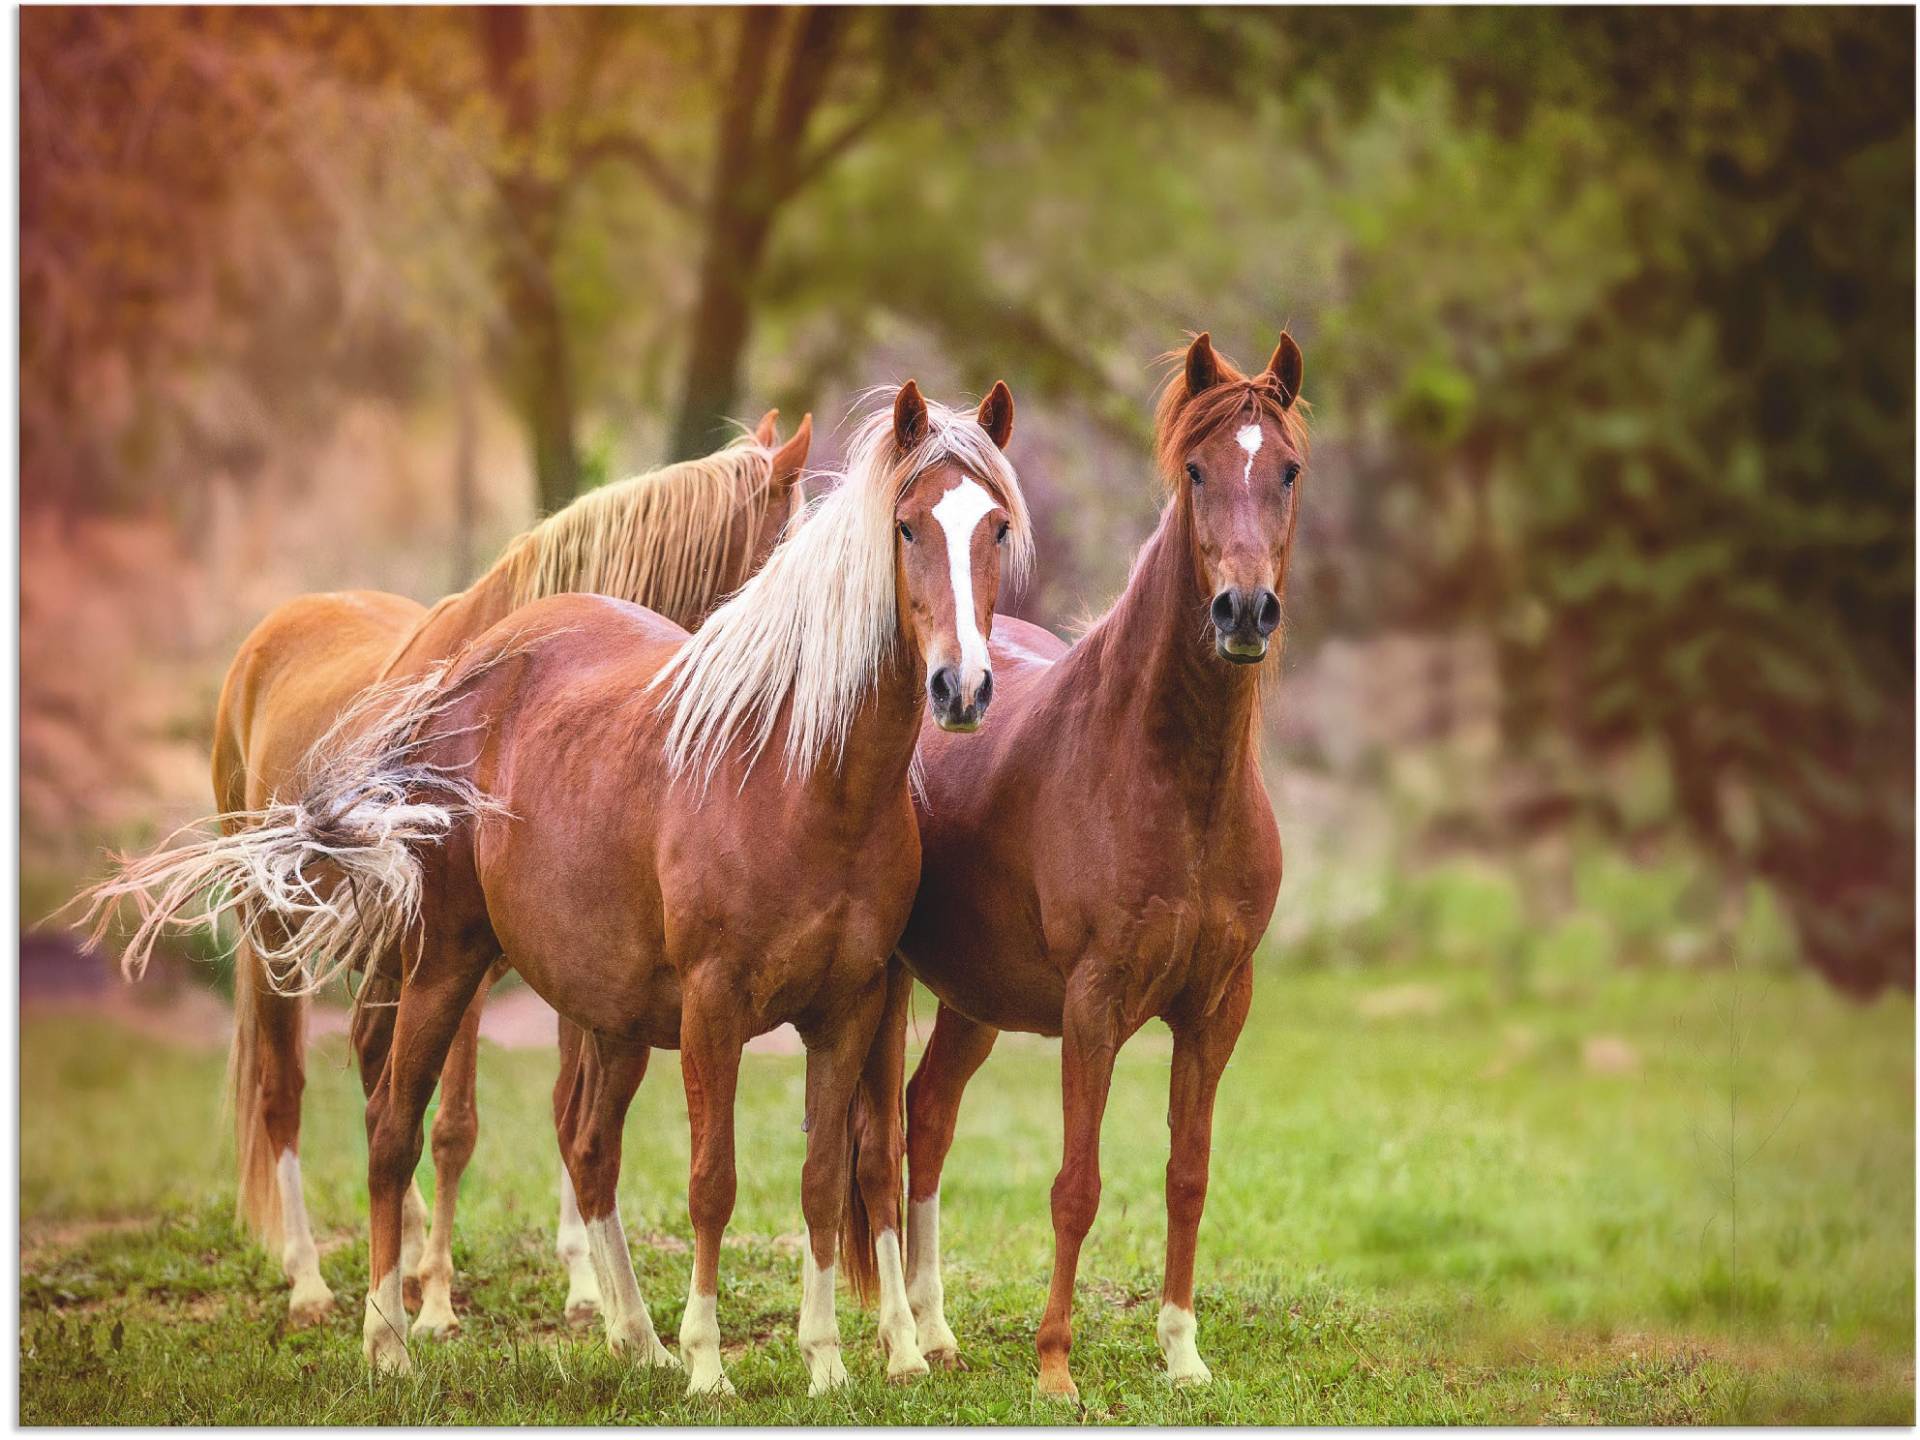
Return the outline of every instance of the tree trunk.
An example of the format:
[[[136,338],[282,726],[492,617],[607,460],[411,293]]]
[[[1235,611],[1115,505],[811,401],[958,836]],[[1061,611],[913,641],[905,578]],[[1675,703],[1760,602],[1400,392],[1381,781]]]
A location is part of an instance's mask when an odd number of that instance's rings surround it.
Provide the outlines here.
[[[728,419],[738,407],[743,362],[751,332],[750,288],[764,253],[769,224],[766,218],[742,216],[725,206],[716,206],[710,220],[681,405],[672,442],[671,460],[687,460],[709,453],[728,438]]]

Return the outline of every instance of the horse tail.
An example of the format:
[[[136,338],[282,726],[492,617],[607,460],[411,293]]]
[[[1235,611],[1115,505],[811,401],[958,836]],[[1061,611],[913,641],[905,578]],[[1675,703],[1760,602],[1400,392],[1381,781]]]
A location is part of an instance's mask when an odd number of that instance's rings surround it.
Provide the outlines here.
[[[119,857],[115,872],[76,898],[86,909],[75,924],[90,929],[89,946],[98,945],[122,900],[131,900],[141,918],[121,956],[122,972],[130,982],[143,976],[162,932],[172,928],[218,935],[230,916],[249,959],[237,969],[281,995],[308,995],[350,970],[364,967],[404,940],[418,919],[424,875],[419,849],[439,843],[464,821],[506,811],[465,776],[425,759],[430,721],[454,705],[458,690],[442,686],[450,661],[414,679],[376,685],[347,708],[305,758],[305,790],[294,800],[275,799],[259,810],[239,812],[186,828],[195,838],[137,858]],[[251,1069],[237,1069],[230,1084],[243,1089]],[[236,1031],[235,1060],[251,1044]]]
[[[235,1128],[239,1220],[269,1251],[278,1253],[283,1241],[282,1211],[273,1146],[265,1124],[265,1108],[259,1066],[260,1027],[258,1021],[260,969],[250,950],[243,947],[235,956],[234,1027],[226,1078],[227,1094]],[[303,1026],[295,1031],[297,1044],[305,1047]]]
[[[905,1210],[902,1179],[902,1141],[904,1129],[903,1071],[906,1012],[913,981],[897,957],[889,961],[885,1005],[849,1111],[848,1190],[842,1216],[840,1251],[850,1288],[858,1302],[871,1305],[879,1291],[879,1265],[874,1217],[867,1203],[868,1190],[893,1194],[893,1226],[897,1234]]]

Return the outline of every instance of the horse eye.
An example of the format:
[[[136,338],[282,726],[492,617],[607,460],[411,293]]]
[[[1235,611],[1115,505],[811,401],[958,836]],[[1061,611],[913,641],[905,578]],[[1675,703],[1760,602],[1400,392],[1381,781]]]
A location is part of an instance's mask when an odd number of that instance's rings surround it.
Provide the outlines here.
[[[1004,544],[1009,532],[1010,527],[1009,523],[1003,521],[997,528],[995,535],[995,541],[996,545]]]
[[[1290,463],[1286,468],[1283,475],[1283,485],[1287,488],[1292,488],[1300,472],[1300,466],[1296,463]]]
[[[1200,485],[1204,483],[1203,479],[1197,464],[1190,462],[1186,466],[1186,473],[1193,484]]]
[[[899,532],[902,538],[908,543],[912,543],[914,539],[913,533],[909,525],[905,521],[900,521],[897,526]]]

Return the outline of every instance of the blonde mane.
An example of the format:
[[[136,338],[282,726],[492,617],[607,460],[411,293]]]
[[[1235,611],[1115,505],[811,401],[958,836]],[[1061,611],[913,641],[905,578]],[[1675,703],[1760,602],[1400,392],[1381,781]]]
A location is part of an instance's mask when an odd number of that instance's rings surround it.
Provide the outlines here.
[[[715,453],[603,486],[573,501],[514,540],[483,580],[499,576],[507,587],[511,609],[551,595],[576,592],[600,594],[643,605],[686,625],[723,594],[737,558],[731,551],[735,515],[747,510],[746,541],[757,534],[768,504],[773,452],[747,433]]]
[[[806,776],[825,754],[838,766],[854,714],[892,654],[897,634],[893,517],[898,501],[919,474],[940,463],[952,463],[986,486],[1010,517],[1007,570],[1018,582],[1031,561],[1032,540],[1027,508],[1014,471],[973,414],[929,401],[927,434],[911,451],[903,452],[894,439],[890,387],[862,398],[884,394],[890,404],[876,409],[856,427],[840,482],[795,520],[762,569],[712,615],[653,680],[672,716],[666,744],[670,772],[677,778],[695,771],[704,790],[724,756],[738,743],[749,770],[766,746],[783,706],[791,701],[784,760],[789,778]]]

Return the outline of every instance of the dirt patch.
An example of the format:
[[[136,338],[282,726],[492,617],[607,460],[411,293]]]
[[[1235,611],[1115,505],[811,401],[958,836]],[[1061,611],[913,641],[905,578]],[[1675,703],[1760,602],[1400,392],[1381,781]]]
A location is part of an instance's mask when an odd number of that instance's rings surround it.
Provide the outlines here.
[[[150,1217],[121,1217],[121,1218],[50,1222],[25,1222],[21,1228],[20,1268],[24,1272],[36,1270],[61,1253],[78,1247],[99,1235],[129,1232],[150,1227],[155,1221]]]

